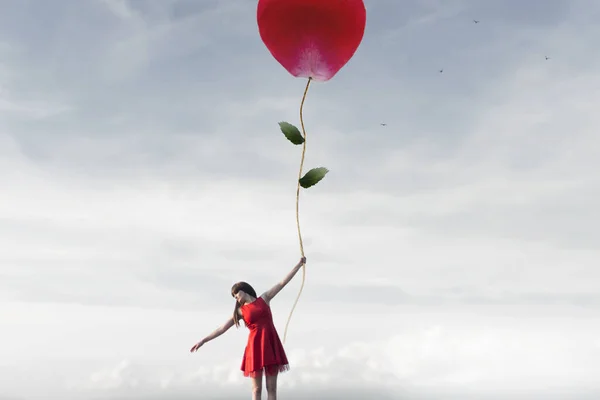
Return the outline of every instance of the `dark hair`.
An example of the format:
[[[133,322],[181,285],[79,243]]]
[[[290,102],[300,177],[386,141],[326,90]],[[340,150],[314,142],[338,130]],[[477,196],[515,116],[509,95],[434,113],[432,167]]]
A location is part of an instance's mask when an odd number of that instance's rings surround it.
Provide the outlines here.
[[[255,291],[252,286],[245,282],[238,282],[233,285],[231,289],[231,294],[233,298],[240,290],[241,290],[257,299],[257,295]],[[236,299],[236,303],[234,308],[233,319],[235,325],[239,328],[239,316],[238,311],[241,305]],[[244,323],[245,325],[245,320]]]

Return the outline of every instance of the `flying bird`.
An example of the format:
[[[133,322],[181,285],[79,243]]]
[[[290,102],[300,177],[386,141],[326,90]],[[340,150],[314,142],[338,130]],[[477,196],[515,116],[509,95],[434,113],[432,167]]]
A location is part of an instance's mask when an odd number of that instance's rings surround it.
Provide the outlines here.
[[[546,57],[545,55],[545,59],[548,60],[551,58],[547,56]]]
[[[475,20],[474,18],[473,22],[476,24],[480,22],[479,20]]]
[[[443,73],[443,68],[439,70],[439,73]]]
[[[383,126],[387,126],[387,124],[386,123],[382,123],[379,125]]]

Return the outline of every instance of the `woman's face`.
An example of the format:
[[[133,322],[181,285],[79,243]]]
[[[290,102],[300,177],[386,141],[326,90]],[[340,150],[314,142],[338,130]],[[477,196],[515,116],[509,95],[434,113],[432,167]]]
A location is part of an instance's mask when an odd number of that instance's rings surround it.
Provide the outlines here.
[[[242,290],[239,290],[234,296],[235,299],[241,304],[245,304],[247,301],[249,296]]]

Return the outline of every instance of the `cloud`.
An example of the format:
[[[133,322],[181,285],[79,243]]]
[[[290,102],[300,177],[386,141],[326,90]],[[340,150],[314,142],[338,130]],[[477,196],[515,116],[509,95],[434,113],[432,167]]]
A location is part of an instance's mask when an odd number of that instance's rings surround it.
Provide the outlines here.
[[[416,305],[425,306],[458,305],[462,304],[475,305],[560,305],[597,308],[600,304],[600,297],[596,292],[583,293],[578,291],[570,292],[559,292],[555,291],[545,292],[531,292],[515,290],[509,290],[492,292],[481,288],[465,286],[447,287],[432,291],[428,294],[409,294],[401,287],[383,283],[379,285],[375,284],[341,284],[337,285],[313,284],[310,288],[303,290],[304,296],[309,297],[311,302],[331,302],[339,305],[356,303],[378,305]],[[339,296],[343,292],[353,293],[358,295],[347,298]]]
[[[23,95],[18,87],[14,87],[13,82],[21,79],[25,79],[26,74],[22,71],[17,70],[9,67],[12,59],[22,56],[22,49],[15,45],[0,42],[0,117],[2,118],[0,126],[2,136],[7,133],[4,127],[5,121],[17,120],[20,121],[26,120],[33,121],[45,120],[52,117],[59,116],[74,110],[74,106],[59,97],[38,92],[32,96],[27,94]]]
[[[599,327],[596,312],[569,307],[485,305],[475,306],[441,306],[433,307],[352,305],[340,306],[314,305],[304,302],[299,305],[292,322],[286,346],[292,369],[280,377],[280,393],[292,394],[310,387],[313,393],[335,393],[343,388],[367,391],[377,388],[394,395],[417,399],[438,398],[440,393],[467,395],[465,388],[483,398],[493,398],[490,393],[509,395],[528,392],[533,396],[545,393],[542,388],[559,392],[583,390],[598,390],[595,374],[600,346],[597,336]],[[158,393],[175,397],[212,391],[217,395],[242,393],[248,389],[248,383],[239,372],[239,363],[247,333],[245,329],[233,330],[194,354],[187,352],[195,340],[215,328],[231,310],[228,304],[193,310],[171,310],[95,307],[52,304],[8,304],[0,308],[4,318],[0,326],[10,346],[2,350],[6,357],[17,361],[3,376],[10,384],[5,387],[9,394],[20,381],[35,374],[47,390],[42,393],[59,393],[70,398],[142,398]],[[274,304],[277,326],[281,330],[291,303],[278,300]],[[35,387],[14,392],[36,399]],[[51,375],[47,370],[47,365],[54,365]]]
[[[486,323],[474,324],[474,317],[468,317],[469,323],[447,320],[440,324],[409,328],[382,341],[364,340],[342,345],[290,350],[291,371],[279,377],[280,394],[292,395],[310,388],[313,393],[340,395],[345,390],[356,390],[366,392],[371,389],[402,398],[427,399],[433,393],[447,393],[451,396],[467,395],[481,393],[485,399],[491,393],[510,395],[530,391],[533,397],[553,391],[597,390],[593,369],[600,348],[594,344],[594,334],[580,329],[587,325],[582,320],[572,319],[573,326],[556,331],[547,330],[553,321],[519,319],[518,322],[484,317]],[[238,370],[239,359],[212,366],[205,366],[184,372],[174,372],[177,368],[165,365],[149,373],[148,366],[136,365],[124,360],[114,366],[91,374],[87,381],[87,390],[103,390],[108,399],[120,392],[140,397],[159,390],[165,395],[190,395],[199,391],[214,390],[214,394],[240,392],[246,389],[246,382]],[[549,345],[554,349],[548,353]]]

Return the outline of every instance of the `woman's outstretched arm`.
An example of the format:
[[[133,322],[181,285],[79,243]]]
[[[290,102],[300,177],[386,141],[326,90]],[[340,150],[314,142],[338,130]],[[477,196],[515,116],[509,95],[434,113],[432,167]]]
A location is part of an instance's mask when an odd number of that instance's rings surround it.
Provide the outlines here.
[[[234,325],[233,317],[230,317],[225,323],[210,334],[200,341],[193,346],[190,351],[191,352],[197,351],[201,346],[210,341],[220,336],[228,330]]]
[[[268,303],[287,285],[296,274],[299,270],[306,262],[306,257],[302,257],[297,265],[295,265],[293,269],[285,276],[283,280],[279,282],[270,289],[260,296]]]

